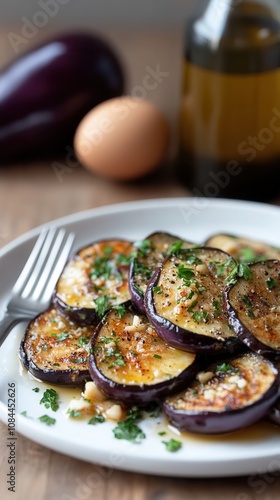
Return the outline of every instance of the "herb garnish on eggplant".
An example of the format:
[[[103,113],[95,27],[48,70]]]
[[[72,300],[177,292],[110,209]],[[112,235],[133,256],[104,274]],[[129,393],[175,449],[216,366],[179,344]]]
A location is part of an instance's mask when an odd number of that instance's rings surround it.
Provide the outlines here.
[[[101,390],[110,398],[119,400],[129,403],[146,403],[173,393],[181,389],[196,372],[198,368],[196,355],[175,349],[162,340],[148,322],[146,317],[137,313],[127,305],[125,314],[119,315],[115,309],[110,310],[97,327],[91,343],[91,351],[89,359],[89,370],[92,378]]]
[[[222,349],[234,349],[239,343],[235,333],[229,325],[225,314],[222,295],[225,284],[235,278],[238,268],[237,264],[228,254],[216,249],[202,247],[181,250],[177,255],[173,255],[160,265],[151,278],[145,296],[145,304],[148,318],[160,336],[172,346],[192,352],[214,353]]]
[[[261,255],[247,247],[242,247],[237,259],[218,249],[207,247],[196,247],[172,235],[158,232],[135,244],[125,240],[113,239],[95,242],[80,250],[67,264],[57,284],[51,308],[30,322],[20,348],[20,357],[26,368],[39,379],[53,384],[78,386],[91,376],[105,397],[125,405],[137,404],[142,406],[155,401],[159,403],[164,399],[164,409],[173,425],[192,432],[209,433],[228,432],[251,424],[265,416],[279,425],[279,372],[272,363],[259,354],[273,355],[276,363],[280,353],[279,336],[280,261],[272,260],[258,261]],[[214,361],[205,367],[206,359],[197,354],[209,354]],[[245,352],[244,342],[253,352]],[[141,312],[144,306],[147,311],[147,316]],[[130,288],[134,304],[130,303]],[[119,434],[123,424],[116,427]],[[258,262],[250,265],[251,260]]]
[[[81,249],[66,265],[62,274],[57,284],[53,300],[56,306],[68,317],[72,320],[82,324],[97,324],[105,313],[113,306],[118,307],[130,299],[130,294],[128,288],[128,273],[131,253],[133,249],[132,243],[124,240],[112,240],[99,241]]]
[[[42,381],[53,384],[69,386],[81,386],[86,378],[90,378],[88,368],[88,352],[89,346],[94,330],[94,326],[86,326],[82,327],[70,321],[61,314],[53,305],[52,307],[35,318],[28,325],[20,346],[20,358],[23,364],[30,373]]]
[[[187,248],[194,245],[192,243],[181,240],[179,237],[163,232],[154,232],[145,239],[134,243],[136,250],[131,261],[129,277],[129,286],[131,297],[133,302],[140,312],[145,313],[144,295],[147,287],[147,283],[154,271],[163,260],[169,255],[177,251],[182,247]]]

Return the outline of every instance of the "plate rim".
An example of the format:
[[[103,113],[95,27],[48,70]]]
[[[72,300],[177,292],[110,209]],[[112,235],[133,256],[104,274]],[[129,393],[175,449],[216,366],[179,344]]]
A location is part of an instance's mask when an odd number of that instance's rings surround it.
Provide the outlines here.
[[[10,251],[15,247],[37,235],[42,229],[53,225],[58,226],[91,218],[93,216],[104,215],[111,212],[112,209],[119,211],[126,211],[132,207],[136,209],[144,206],[148,204],[154,206],[164,204],[172,206],[173,204],[180,203],[188,205],[192,204],[194,210],[201,210],[197,206],[202,200],[208,204],[213,206],[217,205],[221,208],[224,206],[228,208],[232,205],[235,205],[246,208],[250,207],[255,209],[271,211],[280,211],[280,206],[276,205],[272,205],[260,202],[253,202],[245,200],[240,200],[220,198],[188,197],[172,197],[164,198],[160,198],[152,198],[130,201],[114,203],[86,209],[59,217],[38,225],[19,235],[0,248],[0,258],[6,253]]]

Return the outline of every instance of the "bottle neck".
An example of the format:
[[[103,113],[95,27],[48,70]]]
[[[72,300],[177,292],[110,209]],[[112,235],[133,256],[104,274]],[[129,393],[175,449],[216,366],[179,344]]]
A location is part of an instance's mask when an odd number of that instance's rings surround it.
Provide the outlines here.
[[[209,0],[201,13],[190,20],[186,33],[186,58],[191,62],[210,70],[234,73],[254,73],[273,70],[280,67],[279,51],[280,47],[280,0]]]
[[[234,0],[210,0],[210,1],[203,15],[195,22],[194,26],[194,30],[202,37],[211,41],[213,48],[218,45],[220,39],[224,31],[228,16],[232,9],[233,8]]]
[[[194,28],[198,35],[210,40],[213,48],[217,47],[225,29],[229,16],[237,16],[253,9],[260,9],[270,13],[271,17],[277,17],[280,19],[280,0],[209,0],[202,16],[198,18],[194,25]]]

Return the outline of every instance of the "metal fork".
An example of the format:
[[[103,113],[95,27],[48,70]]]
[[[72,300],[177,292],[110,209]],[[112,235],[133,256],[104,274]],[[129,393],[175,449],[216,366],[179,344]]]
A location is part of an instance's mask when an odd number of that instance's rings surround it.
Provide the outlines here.
[[[31,319],[45,309],[49,305],[54,288],[57,281],[72,247],[75,235],[72,232],[67,234],[65,229],[50,228],[41,232],[22,271],[19,276],[13,288],[10,296],[3,316],[0,321],[0,347],[12,328],[21,321]]]

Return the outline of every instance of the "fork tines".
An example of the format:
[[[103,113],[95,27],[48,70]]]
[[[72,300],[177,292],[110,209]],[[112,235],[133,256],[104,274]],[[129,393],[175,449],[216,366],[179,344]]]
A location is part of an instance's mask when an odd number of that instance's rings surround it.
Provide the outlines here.
[[[49,229],[43,230],[36,242],[22,272],[19,277],[13,289],[13,293],[17,293],[23,298],[27,298],[34,301],[45,301],[49,300],[60,273],[61,273],[74,240],[74,233],[66,234],[66,230],[62,228],[56,228],[52,227]]]

